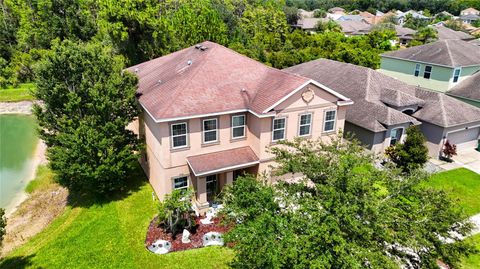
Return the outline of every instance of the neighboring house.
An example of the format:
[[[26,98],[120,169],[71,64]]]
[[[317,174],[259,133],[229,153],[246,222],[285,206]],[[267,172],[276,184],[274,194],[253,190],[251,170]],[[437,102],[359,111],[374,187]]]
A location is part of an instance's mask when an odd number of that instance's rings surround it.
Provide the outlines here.
[[[470,77],[464,80],[460,83],[447,92],[447,94],[461,99],[470,104],[480,107],[480,71],[478,71]]]
[[[344,15],[340,17],[336,20],[339,21],[357,21],[366,22],[362,16],[358,15]]]
[[[415,19],[430,20],[430,18],[423,15],[423,12],[419,12],[412,10],[410,10],[406,12],[398,11],[396,13],[396,19],[398,24],[403,25],[405,22],[407,16],[410,15]]]
[[[461,16],[466,15],[480,15],[480,11],[479,11],[474,8],[471,8],[471,7],[461,11],[460,14]]]
[[[328,9],[328,13],[335,14],[345,15],[346,14],[345,9],[339,7],[336,7]]]
[[[300,137],[328,141],[343,128],[347,106],[352,104],[351,100],[311,79],[289,73],[267,66],[213,42],[203,43],[127,68],[139,77],[137,96],[143,112],[137,122],[136,130],[146,142],[145,154],[142,158],[142,165],[157,196],[161,199],[173,190],[191,187],[195,190],[194,204],[199,211],[204,210],[224,186],[246,171],[253,173],[268,171],[273,162],[273,155],[267,151],[267,146],[274,146],[278,141]]]
[[[480,69],[480,47],[465,41],[459,40],[443,40],[427,44],[385,53],[381,55],[381,66],[379,71],[385,74],[414,86],[418,85],[422,87],[441,92],[445,92],[453,87],[463,80],[469,77]]]
[[[337,21],[337,23],[341,26],[342,30],[343,33],[348,36],[357,35],[362,35],[367,34],[369,33],[371,29],[371,25],[363,21]]]
[[[414,38],[416,31],[412,29],[400,26],[401,25],[395,25],[395,29],[397,38],[399,39],[399,43],[404,46],[411,42]]]
[[[461,31],[456,31],[440,24],[436,24],[438,25],[430,26],[436,29],[438,33],[438,40],[443,40],[454,39],[463,40],[467,41],[475,39],[475,37]]]
[[[458,18],[464,23],[472,24],[474,22],[478,20],[480,20],[480,16],[478,15],[473,14],[469,14],[467,15],[463,15]]]
[[[355,103],[347,109],[345,128],[345,132],[351,132],[368,148],[377,153],[381,153],[389,146],[404,140],[406,128],[412,124],[419,125],[426,138],[430,157],[438,157],[446,139],[457,146],[459,150],[476,148],[480,133],[480,109],[476,108],[444,94],[409,85],[369,68],[323,59],[319,59],[288,68],[284,70],[292,73],[311,78],[342,94],[348,95]]]
[[[301,29],[306,31],[315,32],[317,28],[318,23],[321,22],[327,22],[330,20],[326,18],[303,18],[298,20],[296,25],[293,25],[293,27]]]

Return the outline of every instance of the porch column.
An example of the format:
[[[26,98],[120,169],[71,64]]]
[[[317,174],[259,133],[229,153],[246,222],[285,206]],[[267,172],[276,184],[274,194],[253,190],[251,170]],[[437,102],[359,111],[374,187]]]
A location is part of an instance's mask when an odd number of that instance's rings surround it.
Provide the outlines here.
[[[207,195],[206,184],[206,177],[198,177],[197,180],[197,199],[198,205],[200,208],[204,207],[208,207]]]
[[[228,184],[232,184],[233,182],[233,171],[229,171],[231,172],[227,172],[226,175],[226,182],[224,183]]]

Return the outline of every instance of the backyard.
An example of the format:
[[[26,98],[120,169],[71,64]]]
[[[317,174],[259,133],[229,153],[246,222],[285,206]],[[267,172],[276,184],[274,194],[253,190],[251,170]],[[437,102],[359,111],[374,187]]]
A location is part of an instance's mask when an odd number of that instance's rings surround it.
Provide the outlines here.
[[[460,168],[439,173],[432,176],[431,180],[426,183],[432,187],[445,190],[450,196],[458,201],[458,205],[465,210],[466,213],[470,216],[480,213],[480,175],[464,168]],[[480,268],[480,253],[478,253],[469,257],[462,262],[462,268],[467,269]],[[479,251],[480,251],[480,233],[467,239],[473,241]]]
[[[146,181],[138,181],[129,193],[117,200],[89,205],[88,203],[74,207],[70,206],[43,231],[34,237],[26,244],[10,253],[0,264],[0,268],[195,268],[200,266],[206,268],[226,268],[234,253],[229,249],[221,247],[207,247],[199,249],[161,255],[152,254],[145,249],[144,242],[148,225],[156,213],[157,201],[152,200],[152,189]],[[28,188],[40,188],[32,182]]]
[[[0,102],[9,102],[30,101],[34,99],[35,98],[31,95],[31,91],[34,89],[34,85],[31,83],[24,83],[14,87],[0,88]]]

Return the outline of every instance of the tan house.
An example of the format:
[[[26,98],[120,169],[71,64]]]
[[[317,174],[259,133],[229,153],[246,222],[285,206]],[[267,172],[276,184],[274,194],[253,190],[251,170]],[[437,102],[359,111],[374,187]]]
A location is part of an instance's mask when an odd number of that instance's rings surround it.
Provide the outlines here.
[[[327,140],[343,129],[347,106],[353,103],[350,99],[311,79],[269,67],[215,43],[203,42],[204,43],[128,68],[139,77],[137,96],[144,113],[139,117],[137,128],[140,136],[145,138],[146,148],[142,165],[157,195],[161,199],[174,189],[193,187],[196,193],[194,204],[200,211],[206,208],[224,186],[246,171],[251,173],[268,172],[273,156],[267,151],[267,147],[274,146],[278,141],[298,137]]]

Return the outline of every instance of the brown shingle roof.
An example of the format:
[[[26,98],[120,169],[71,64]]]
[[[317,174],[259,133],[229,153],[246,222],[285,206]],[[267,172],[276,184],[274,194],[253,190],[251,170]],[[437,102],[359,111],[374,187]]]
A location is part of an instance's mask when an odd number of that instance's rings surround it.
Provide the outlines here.
[[[343,32],[347,34],[351,34],[356,35],[361,34],[365,34],[369,32],[371,28],[371,25],[362,21],[359,21],[350,20],[346,21],[336,21],[341,27]]]
[[[439,40],[455,39],[466,40],[471,40],[476,38],[464,32],[460,31],[456,31],[442,25],[434,25],[436,26],[432,26],[437,30]]]
[[[452,95],[480,101],[480,71],[478,71],[470,77],[462,81],[457,85],[451,89],[451,90],[447,93]]]
[[[127,68],[130,72],[135,72],[139,79],[138,89],[139,101],[146,110],[157,120],[161,119],[165,120],[211,113],[220,113],[233,110],[248,109],[259,114],[296,89],[309,81],[307,78],[291,74],[265,65],[215,43],[206,41],[200,44],[206,47],[205,51],[194,46]]]
[[[446,66],[453,67],[480,65],[480,47],[461,40],[442,40],[424,45],[407,48],[382,54],[382,57],[401,59],[405,60],[422,62]]]
[[[441,93],[435,92],[409,85],[405,83],[368,68],[324,59],[319,59],[285,69],[287,71],[309,77],[338,92],[351,97],[354,103],[347,111],[346,120],[354,124],[375,132],[384,131],[383,125],[390,125],[410,122],[414,124],[418,123],[417,119],[423,121],[435,124],[442,127],[449,127],[462,124],[480,121],[480,109],[474,107]],[[411,116],[405,114],[391,107],[403,107],[417,105],[422,107]]]
[[[194,174],[197,176],[201,176],[210,173],[217,173],[233,167],[237,168],[250,166],[254,165],[258,163],[259,159],[254,152],[249,146],[204,154],[192,156],[187,157],[187,161]]]

